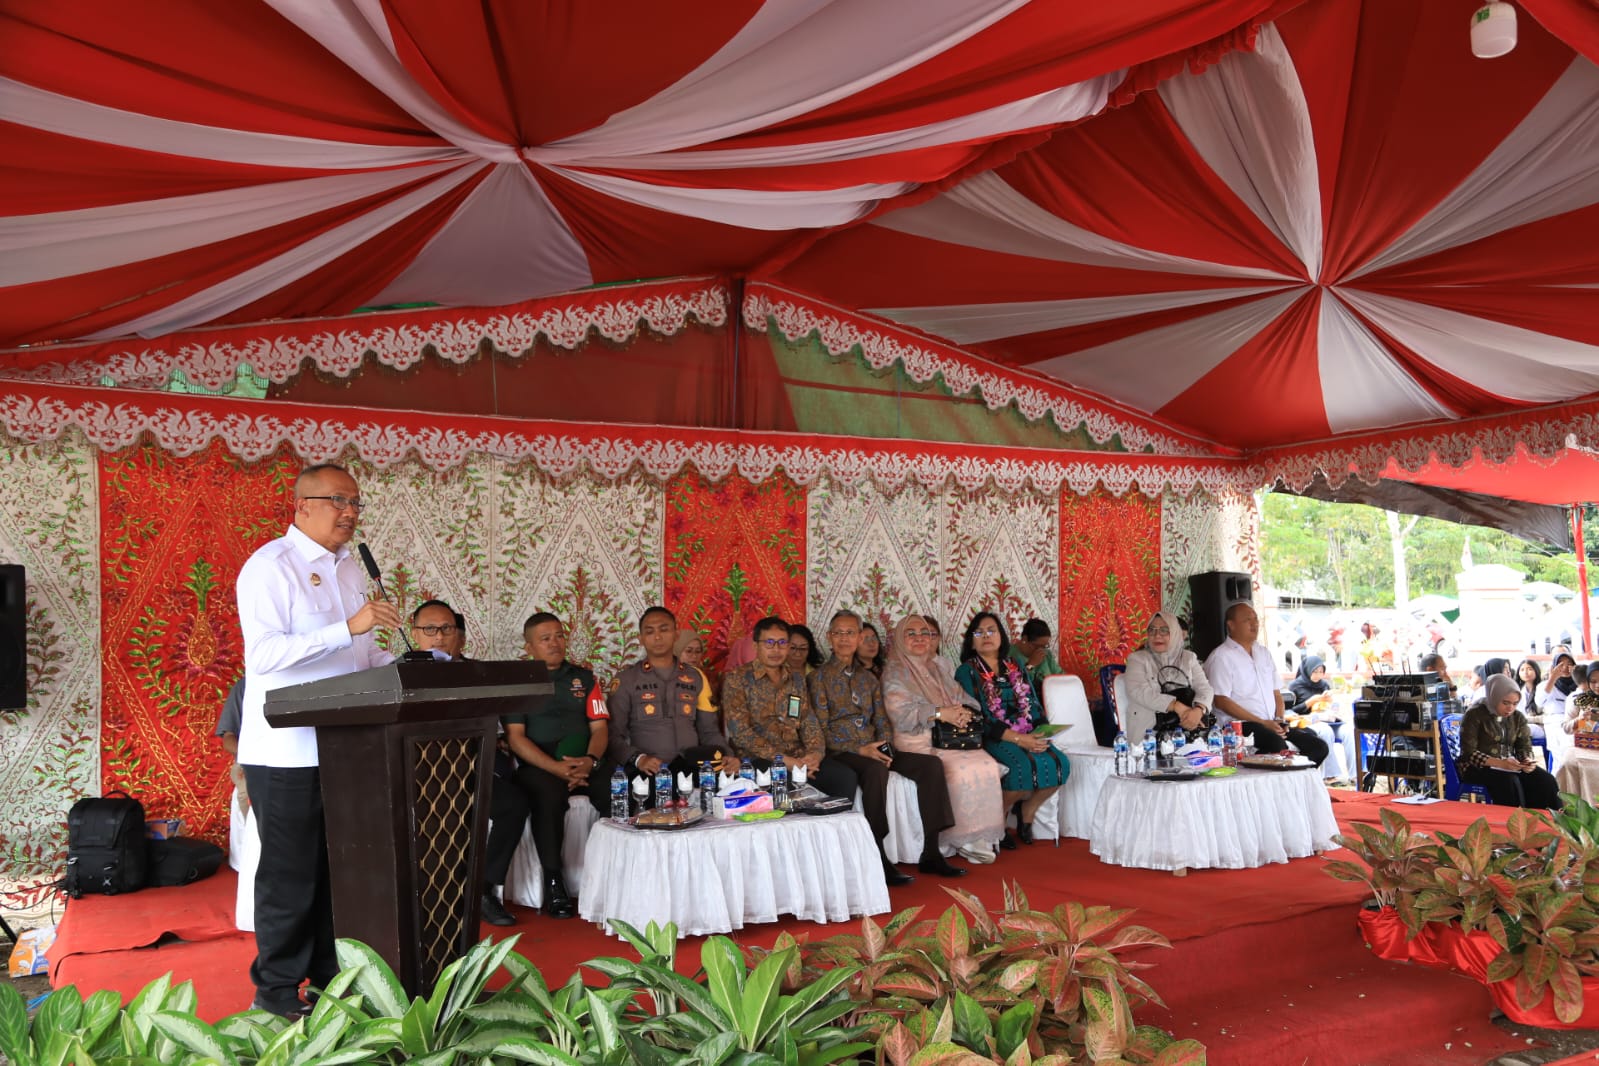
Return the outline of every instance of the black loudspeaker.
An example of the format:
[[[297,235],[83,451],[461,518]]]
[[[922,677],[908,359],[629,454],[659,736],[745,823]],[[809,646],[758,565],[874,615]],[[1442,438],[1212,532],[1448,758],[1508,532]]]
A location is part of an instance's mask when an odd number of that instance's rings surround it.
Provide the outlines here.
[[[0,565],[0,710],[24,710],[27,700],[27,668],[25,611],[26,601],[26,585],[25,568],[19,564]]]
[[[1252,603],[1252,577],[1246,573],[1214,571],[1193,575],[1189,578],[1191,627],[1189,643],[1192,650],[1202,662],[1213,650],[1227,639],[1225,616],[1228,609],[1235,603]]]

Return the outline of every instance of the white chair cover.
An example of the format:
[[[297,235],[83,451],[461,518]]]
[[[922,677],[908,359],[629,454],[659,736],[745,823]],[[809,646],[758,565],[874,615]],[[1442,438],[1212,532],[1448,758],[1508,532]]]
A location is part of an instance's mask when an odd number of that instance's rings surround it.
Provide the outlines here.
[[[562,850],[563,878],[569,893],[578,897],[582,892],[587,844],[594,825],[602,819],[585,795],[570,798],[564,824],[565,832]],[[503,890],[505,902],[533,908],[542,906],[543,874],[529,826],[524,826],[523,836],[514,854]]]
[[[236,903],[235,924],[237,929],[248,932],[254,932],[253,914],[255,878],[260,856],[260,839],[252,807],[244,815],[238,831],[234,833],[230,830],[230,864],[237,857],[238,879],[236,889]],[[236,794],[232,803],[236,812],[238,804]]]

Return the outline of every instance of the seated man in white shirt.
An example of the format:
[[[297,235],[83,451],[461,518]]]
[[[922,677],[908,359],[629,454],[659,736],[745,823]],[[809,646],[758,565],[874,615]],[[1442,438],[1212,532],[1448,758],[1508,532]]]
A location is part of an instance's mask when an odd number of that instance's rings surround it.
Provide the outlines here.
[[[1248,603],[1237,603],[1228,609],[1225,618],[1228,639],[1211,652],[1203,666],[1213,688],[1213,709],[1224,724],[1231,720],[1242,721],[1245,734],[1254,737],[1256,750],[1268,754],[1283,751],[1290,743],[1319,767],[1330,753],[1325,742],[1312,731],[1288,728],[1283,721],[1284,709],[1278,674],[1272,656],[1258,641],[1260,625],[1256,611]]]

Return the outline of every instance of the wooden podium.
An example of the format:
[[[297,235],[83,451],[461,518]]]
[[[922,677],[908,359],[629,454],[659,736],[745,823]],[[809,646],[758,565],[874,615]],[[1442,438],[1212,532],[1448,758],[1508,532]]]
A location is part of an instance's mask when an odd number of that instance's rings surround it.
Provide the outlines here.
[[[265,698],[265,718],[273,727],[314,726],[317,731],[336,934],[366,942],[390,964],[409,995],[428,994],[441,971],[479,939],[480,894],[498,716],[534,710],[552,691],[542,662],[407,659],[386,666],[270,691]]]

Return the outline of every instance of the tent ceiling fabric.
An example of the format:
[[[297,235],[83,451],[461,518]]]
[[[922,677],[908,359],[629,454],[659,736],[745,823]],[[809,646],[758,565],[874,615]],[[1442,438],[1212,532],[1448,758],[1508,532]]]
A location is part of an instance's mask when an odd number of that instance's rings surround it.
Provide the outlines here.
[[[0,177],[0,346],[161,334],[221,324],[343,315],[379,303],[503,305],[616,280],[708,274],[766,278],[1106,397],[1230,448],[1247,450],[1405,425],[1515,412],[1599,394],[1599,14],[1586,0],[1520,0],[1520,46],[1503,60],[1473,60],[1459,0],[1137,0],[1074,6],[1003,0],[723,0],[684,9],[636,0],[600,5],[418,0],[166,0],[134,7],[106,0],[20,0],[0,14],[0,120],[8,145]]]

